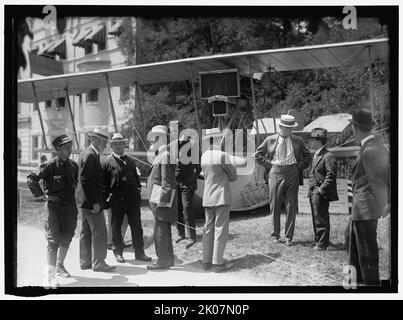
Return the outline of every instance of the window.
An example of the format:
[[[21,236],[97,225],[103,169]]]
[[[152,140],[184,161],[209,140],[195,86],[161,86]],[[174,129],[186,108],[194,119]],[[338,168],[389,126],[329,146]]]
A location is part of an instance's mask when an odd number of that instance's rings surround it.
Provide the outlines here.
[[[65,97],[60,97],[62,98],[58,98],[57,101],[57,108],[65,107],[66,99]]]
[[[85,43],[84,50],[85,48],[85,55],[92,54],[93,50],[93,46],[92,43]]]
[[[122,101],[126,101],[130,99],[130,86],[125,86],[127,87],[120,87],[120,100]]]
[[[21,112],[21,104],[19,101],[17,104],[17,113],[20,114]]]
[[[105,50],[106,48],[106,30],[105,25],[97,35],[96,37],[96,41],[98,45],[97,49],[98,51]]]
[[[92,89],[94,90],[90,90],[87,94],[87,98],[86,102],[98,102],[98,89]]]
[[[39,148],[39,136],[32,136],[32,160],[38,160],[38,151],[35,150],[38,148]]]
[[[51,108],[52,106],[52,100],[49,100],[45,101],[45,108]]]

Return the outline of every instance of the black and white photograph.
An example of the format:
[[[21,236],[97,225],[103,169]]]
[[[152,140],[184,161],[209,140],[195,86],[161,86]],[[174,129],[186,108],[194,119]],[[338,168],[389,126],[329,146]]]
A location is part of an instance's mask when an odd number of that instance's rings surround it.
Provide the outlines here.
[[[241,293],[361,293],[398,293],[397,157],[398,121],[398,6],[348,6],[196,5],[64,5],[48,4],[4,4],[4,193],[4,228],[5,294],[20,296],[93,293]],[[241,312],[248,313],[248,306],[239,305]],[[224,312],[239,312],[236,305]]]

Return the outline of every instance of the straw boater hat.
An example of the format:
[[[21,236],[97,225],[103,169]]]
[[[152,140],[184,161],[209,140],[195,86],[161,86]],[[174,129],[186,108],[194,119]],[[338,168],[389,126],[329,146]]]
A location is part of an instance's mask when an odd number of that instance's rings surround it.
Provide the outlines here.
[[[279,125],[285,127],[297,127],[298,125],[299,124],[295,121],[295,117],[291,115],[281,115],[281,116],[280,120]]]
[[[57,147],[72,141],[66,134],[64,134],[55,138],[52,142],[53,147],[56,149]]]
[[[114,133],[112,137],[109,141],[111,144],[115,142],[128,142],[128,139],[123,137],[120,133]]]
[[[88,134],[91,137],[97,137],[106,140],[108,140],[108,131],[106,129],[102,128],[95,128],[93,131]]]
[[[363,108],[364,109],[359,109],[353,112],[352,117],[352,119],[348,121],[362,128],[367,129],[371,129],[375,125],[375,121],[373,120],[371,111],[367,109]]]

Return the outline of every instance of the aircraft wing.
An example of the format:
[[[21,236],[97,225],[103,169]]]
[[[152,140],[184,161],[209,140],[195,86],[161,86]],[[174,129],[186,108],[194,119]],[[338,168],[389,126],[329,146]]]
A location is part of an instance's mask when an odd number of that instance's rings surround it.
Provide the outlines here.
[[[65,89],[69,90],[69,95],[85,93],[93,89],[107,87],[106,74],[108,74],[111,86],[126,86],[136,82],[140,85],[187,80],[192,78],[191,67],[195,78],[201,72],[230,69],[237,69],[241,75],[249,75],[252,67],[252,73],[264,73],[270,67],[280,72],[285,71],[349,66],[356,65],[368,65],[375,60],[388,61],[389,54],[388,49],[388,38],[378,39],[308,46],[254,51],[198,57],[131,66],[120,68],[36,78],[18,81],[18,96],[19,102],[35,102],[33,83],[37,94],[38,102],[66,96]]]

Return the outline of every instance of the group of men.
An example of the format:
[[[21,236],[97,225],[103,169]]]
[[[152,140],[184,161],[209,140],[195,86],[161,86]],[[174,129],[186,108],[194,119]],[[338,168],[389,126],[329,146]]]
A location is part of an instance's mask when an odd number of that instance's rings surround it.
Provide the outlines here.
[[[103,209],[110,208],[112,215],[112,232],[113,252],[118,262],[125,262],[123,255],[124,246],[121,228],[124,216],[127,215],[136,259],[144,261],[152,261],[144,252],[143,232],[140,218],[141,186],[137,168],[134,159],[124,154],[127,140],[117,133],[109,140],[113,153],[101,162],[100,157],[108,140],[108,133],[101,129],[96,129],[90,134],[91,144],[80,154],[77,165],[71,158],[72,140],[65,135],[57,137],[52,143],[57,153],[55,157],[28,175],[28,185],[36,197],[46,194],[48,213],[46,221],[48,277],[49,286],[57,284],[55,275],[66,277],[70,276],[64,265],[64,260],[76,227],[78,207],[81,212],[82,224],[80,235],[80,268],[106,272],[116,269],[105,262],[107,251],[107,233]],[[171,160],[170,144],[159,141],[147,180],[150,207],[155,219],[153,236],[157,261],[146,267],[150,270],[168,269],[174,265],[171,225],[176,223],[179,236],[177,243],[186,238],[185,229],[187,225],[190,238],[187,249],[196,243],[195,219],[192,205],[198,177],[205,180],[203,203],[205,214],[202,245],[203,249],[203,267],[206,271],[213,267],[216,272],[224,272],[234,265],[223,260],[227,240],[231,199],[230,182],[237,179],[236,166],[232,162],[229,155],[213,144],[202,156],[200,165],[178,161],[185,145],[192,142],[188,137],[180,137],[177,159]],[[271,236],[275,244],[282,242],[280,236],[280,215],[284,206],[286,215],[285,232],[285,244],[292,247],[298,202],[298,188],[303,182],[302,171],[310,166],[309,191],[308,195],[312,212],[314,236],[313,250],[324,251],[329,245],[330,226],[329,211],[329,202],[338,200],[336,180],[337,174],[337,163],[334,156],[326,147],[327,131],[322,128],[313,128],[309,141],[310,150],[303,139],[293,134],[291,129],[297,125],[294,116],[282,114],[279,125],[279,133],[267,137],[258,147],[254,156],[257,162],[265,168],[268,176],[271,219]],[[390,209],[390,169],[388,152],[384,145],[370,132],[374,124],[370,110],[360,109],[354,112],[351,120],[354,136],[361,146],[352,174],[353,190],[353,205],[349,228],[349,248],[350,264],[357,269],[357,280],[367,285],[379,285],[379,260],[376,231],[378,218],[387,215]],[[152,128],[153,133],[168,136],[168,129],[161,124]],[[44,193],[39,184],[39,180],[43,180]]]
[[[186,247],[192,246],[196,241],[195,219],[193,209],[193,199],[194,193],[197,188],[197,177],[205,180],[203,199],[203,206],[205,210],[205,220],[202,243],[203,251],[203,269],[208,270],[214,267],[214,272],[223,272],[231,268],[232,264],[225,262],[223,257],[226,243],[228,238],[229,219],[231,199],[229,182],[237,179],[236,170],[229,160],[229,155],[212,144],[211,149],[202,154],[200,165],[189,162],[185,163],[181,161],[184,152],[190,160],[190,148],[183,147],[192,141],[190,137],[183,136],[178,140],[178,153],[171,152],[172,143],[162,143],[159,139],[153,142],[158,142],[157,155],[152,164],[147,183],[148,192],[150,196],[149,203],[155,219],[154,228],[154,242],[157,261],[148,267],[149,270],[155,270],[168,269],[174,265],[174,256],[172,238],[171,225],[176,223],[179,236],[175,243],[185,240],[185,225],[190,233],[190,240]],[[151,132],[166,137],[168,136],[168,128],[162,125],[158,125],[152,128]],[[154,198],[154,189],[161,190]],[[171,159],[172,155],[178,159]],[[204,139],[210,139],[207,135]]]
[[[113,251],[118,262],[124,262],[123,253],[123,241],[121,231],[123,216],[127,215],[132,234],[133,245],[136,260],[151,261],[150,257],[146,256],[144,252],[143,232],[140,219],[141,187],[136,165],[133,159],[124,155],[125,139],[119,134],[115,134],[110,141],[106,130],[96,128],[90,135],[90,144],[80,155],[77,163],[69,158],[72,150],[72,140],[66,135],[62,135],[53,140],[52,144],[56,151],[56,156],[49,161],[41,164],[39,168],[29,174],[27,178],[27,183],[35,197],[46,196],[48,212],[45,223],[45,230],[48,243],[47,254],[47,285],[54,287],[58,285],[56,275],[67,278],[71,276],[64,266],[64,261],[76,227],[78,208],[81,214],[80,249],[80,266],[82,270],[89,269],[98,272],[106,272],[113,271],[116,267],[108,265],[105,261],[107,254],[107,231],[103,209],[110,208],[112,215],[112,231]],[[109,139],[113,153],[101,162],[100,157],[106,146]],[[43,191],[39,183],[42,179]]]
[[[311,153],[301,138],[291,133],[291,129],[297,125],[293,116],[289,115],[282,115],[279,124],[279,133],[266,138],[256,151],[255,158],[268,172],[268,179],[270,194],[270,208],[272,219],[272,236],[274,243],[280,243],[280,214],[284,203],[286,216],[285,231],[286,245],[292,247],[296,214],[298,210],[298,183],[302,185],[302,171],[310,166],[309,189],[308,194],[313,219],[314,239],[313,243],[314,250],[321,251],[326,250],[329,245],[330,226],[329,213],[329,202],[338,200],[337,186],[336,182],[337,174],[337,163],[333,154],[326,148],[327,138],[327,131],[323,128],[314,128],[309,139],[310,149],[314,151],[313,160]],[[351,217],[348,225],[349,241],[348,239],[349,264],[355,268],[357,284],[372,285],[379,285],[379,253],[377,241],[377,225],[379,217],[386,217],[390,211],[390,164],[389,153],[383,144],[371,131],[375,124],[371,112],[364,108],[353,112],[351,121],[353,134],[356,140],[361,146],[352,170],[352,184],[353,196]]]

